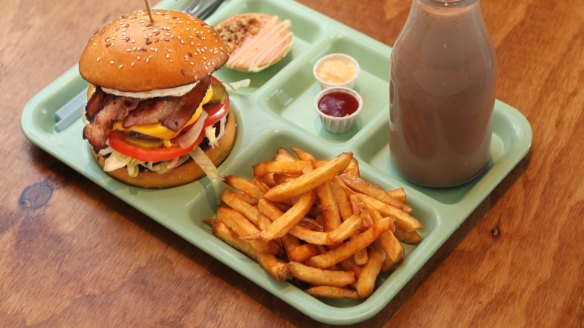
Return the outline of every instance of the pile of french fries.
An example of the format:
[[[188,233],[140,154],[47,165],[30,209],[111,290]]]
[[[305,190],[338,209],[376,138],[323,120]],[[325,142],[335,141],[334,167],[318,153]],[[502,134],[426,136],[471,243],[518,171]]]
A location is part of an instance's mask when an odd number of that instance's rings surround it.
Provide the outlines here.
[[[253,176],[250,180],[239,176],[228,176],[223,181],[232,188],[226,188],[220,195],[222,203],[217,210],[216,216],[212,221],[213,233],[225,242],[246,254],[257,262],[274,278],[280,281],[290,280],[305,288],[308,293],[318,297],[336,299],[362,299],[371,295],[382,272],[390,272],[404,259],[404,250],[401,242],[416,244],[422,239],[418,231],[423,228],[422,224],[410,214],[412,209],[406,203],[406,196],[403,189],[385,190],[361,178],[357,160],[349,153],[343,153],[330,160],[318,160],[311,154],[299,148],[292,148],[294,155],[281,147],[272,160],[261,162],[253,166]]]

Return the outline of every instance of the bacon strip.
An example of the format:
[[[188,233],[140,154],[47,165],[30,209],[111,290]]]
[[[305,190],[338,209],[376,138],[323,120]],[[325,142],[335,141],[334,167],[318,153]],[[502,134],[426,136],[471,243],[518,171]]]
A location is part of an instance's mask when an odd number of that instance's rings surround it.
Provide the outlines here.
[[[91,123],[85,126],[83,130],[83,137],[88,140],[92,146],[94,151],[97,152],[101,149],[104,148],[109,134],[115,122],[124,118],[132,110],[138,105],[139,101],[133,98],[112,96],[108,95],[107,100],[102,108],[94,115],[93,119],[89,118]]]
[[[180,98],[172,97],[174,99],[166,99],[154,98],[140,102],[137,108],[131,112],[129,114],[123,121],[123,127],[126,128],[136,125],[150,124],[159,122],[163,118],[171,114],[177,103]]]
[[[184,96],[180,97],[180,101],[177,105],[178,109],[172,111],[170,115],[160,120],[160,123],[166,127],[176,132],[180,130],[191,118],[195,113],[199,105],[202,101],[211,82],[210,77],[207,77],[202,80],[188,93]]]

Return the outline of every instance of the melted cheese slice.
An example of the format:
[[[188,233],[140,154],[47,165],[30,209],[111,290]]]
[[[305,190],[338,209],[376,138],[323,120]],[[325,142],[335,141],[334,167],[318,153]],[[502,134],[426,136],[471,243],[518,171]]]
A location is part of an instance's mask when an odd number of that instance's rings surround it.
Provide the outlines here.
[[[142,125],[137,125],[127,128],[122,127],[123,121],[119,121],[114,124],[113,129],[123,131],[132,131],[137,132],[157,138],[161,139],[166,143],[164,144],[169,144],[168,141],[173,138],[177,136],[182,130],[176,131],[171,130],[159,123],[146,124]],[[212,85],[207,90],[207,91],[204,97],[191,119],[187,122],[183,128],[188,126],[194,123],[198,119],[201,114],[203,109],[203,105],[207,103],[211,100],[213,94]]]

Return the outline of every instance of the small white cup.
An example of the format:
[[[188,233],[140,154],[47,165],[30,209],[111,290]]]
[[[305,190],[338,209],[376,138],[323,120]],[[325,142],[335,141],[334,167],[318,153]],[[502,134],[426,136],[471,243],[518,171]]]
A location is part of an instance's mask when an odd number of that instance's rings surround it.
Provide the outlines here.
[[[313,74],[315,78],[319,83],[322,89],[333,87],[344,87],[353,88],[360,73],[360,66],[358,62],[352,57],[346,54],[340,53],[332,53],[321,58],[316,62],[313,68]],[[347,80],[340,83],[337,83],[330,81],[323,80],[318,74],[318,70],[326,61],[340,60],[350,65],[354,68],[354,75]]]
[[[338,134],[347,132],[352,129],[361,110],[363,105],[363,100],[359,93],[352,89],[347,87],[332,87],[323,90],[315,97],[314,108],[319,115],[322,123],[326,130],[332,133]],[[341,117],[330,116],[322,112],[319,108],[319,102],[324,96],[333,92],[343,92],[351,95],[358,101],[358,107],[355,112],[347,116]]]

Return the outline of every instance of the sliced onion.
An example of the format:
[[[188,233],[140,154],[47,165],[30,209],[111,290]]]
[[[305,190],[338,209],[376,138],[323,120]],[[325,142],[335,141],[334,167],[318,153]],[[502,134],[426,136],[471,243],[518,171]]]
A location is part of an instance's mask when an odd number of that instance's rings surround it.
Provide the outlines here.
[[[196,147],[189,155],[195,162],[203,171],[211,181],[222,181],[221,177],[216,166],[215,166],[211,160],[204,151],[202,151],[200,147]]]
[[[177,140],[179,147],[183,148],[187,148],[193,144],[197,139],[201,133],[204,126],[205,120],[208,115],[203,109],[201,114],[195,124],[189,130],[179,137],[178,136]]]

